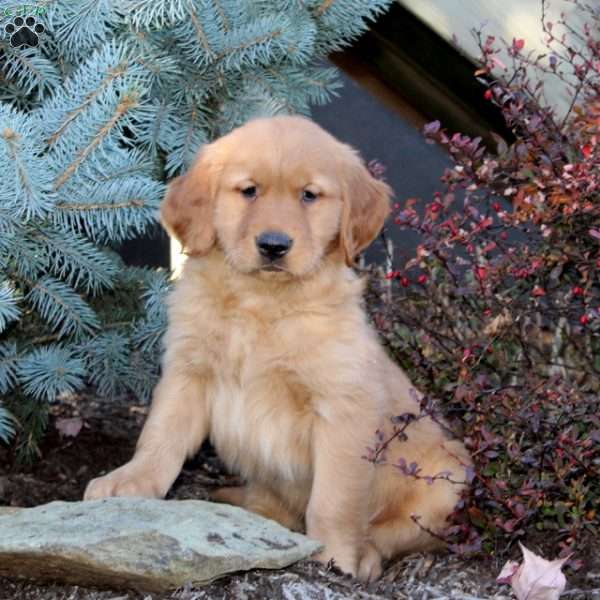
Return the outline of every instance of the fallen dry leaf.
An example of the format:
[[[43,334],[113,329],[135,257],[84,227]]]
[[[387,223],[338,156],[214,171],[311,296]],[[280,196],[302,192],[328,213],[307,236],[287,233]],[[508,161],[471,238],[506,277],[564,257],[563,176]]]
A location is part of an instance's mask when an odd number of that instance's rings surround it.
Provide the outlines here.
[[[523,561],[520,566],[517,562],[509,561],[505,564],[497,578],[497,582],[510,584],[518,600],[558,600],[566,585],[566,578],[560,569],[569,558],[569,556],[551,561],[545,559],[531,551],[519,543],[523,556]]]
[[[505,329],[513,323],[513,319],[509,311],[505,307],[501,313],[492,319],[485,327],[483,331],[484,335],[492,336],[496,335],[500,332]]]
[[[515,573],[519,567],[519,564],[515,561],[507,561],[499,574],[496,579],[497,582],[503,584],[510,584],[513,577]]]
[[[79,433],[83,425],[83,419],[80,417],[73,417],[71,418],[60,418],[56,419],[55,426],[61,436],[70,437],[76,437]]]

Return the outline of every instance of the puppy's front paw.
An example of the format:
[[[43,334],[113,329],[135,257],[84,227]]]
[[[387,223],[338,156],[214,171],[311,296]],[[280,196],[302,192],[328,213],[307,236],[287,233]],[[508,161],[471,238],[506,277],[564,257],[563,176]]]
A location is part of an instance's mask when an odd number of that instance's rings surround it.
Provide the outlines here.
[[[88,483],[84,495],[84,500],[90,500],[116,496],[159,498],[164,496],[159,484],[154,480],[152,470],[128,463],[106,475],[92,480]]]
[[[342,548],[336,550],[330,545],[326,545],[325,549],[312,557],[315,560],[327,565],[332,564],[337,568],[345,573],[349,574],[356,578],[358,571],[358,559],[356,553]]]
[[[314,557],[317,560],[326,564],[333,560],[334,565],[342,571],[364,582],[370,582],[379,578],[382,572],[381,561],[381,556],[374,546],[370,544],[366,544],[360,553],[354,548],[340,546],[336,547],[327,544],[324,550]]]
[[[364,548],[363,552],[359,561],[357,578],[361,580],[361,581],[370,582],[377,580],[382,574],[382,568],[381,564],[382,560],[379,551],[371,544],[367,544]]]

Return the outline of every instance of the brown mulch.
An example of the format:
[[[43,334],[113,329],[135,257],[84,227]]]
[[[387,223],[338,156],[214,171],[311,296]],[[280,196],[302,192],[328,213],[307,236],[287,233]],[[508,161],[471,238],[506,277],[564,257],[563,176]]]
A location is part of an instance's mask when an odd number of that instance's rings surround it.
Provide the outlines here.
[[[423,600],[444,599],[470,600],[487,599],[506,600],[513,598],[507,586],[499,586],[494,579],[502,565],[492,560],[467,561],[451,555],[414,555],[389,562],[380,581],[365,585],[314,562],[304,561],[286,569],[277,571],[252,571],[227,577],[201,588],[185,587],[169,594],[146,594],[131,590],[102,590],[56,584],[38,584],[17,579],[0,578],[0,600],[197,600],[204,599],[277,600],[341,600],[349,597],[361,600],[407,599]],[[32,465],[19,465],[6,447],[0,447],[0,505],[33,506],[56,500],[79,500],[89,479],[121,465],[130,458],[148,408],[136,405],[127,398],[112,402],[100,401],[91,394],[75,396],[53,407],[47,435],[41,447],[41,458]],[[211,487],[237,483],[237,478],[227,474],[210,446],[205,445],[194,459],[187,463],[167,497],[179,499],[206,499]],[[577,574],[569,574],[570,587],[562,597],[569,599],[600,599],[600,541],[591,541],[584,566]],[[57,418],[82,416],[84,426],[76,437],[62,437],[55,427]]]

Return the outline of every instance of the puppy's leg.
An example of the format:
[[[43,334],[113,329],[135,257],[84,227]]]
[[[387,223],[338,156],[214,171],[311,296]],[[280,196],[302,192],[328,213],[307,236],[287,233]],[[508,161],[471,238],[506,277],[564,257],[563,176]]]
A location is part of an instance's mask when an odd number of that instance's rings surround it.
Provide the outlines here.
[[[207,379],[173,372],[166,372],[154,390],[151,410],[138,441],[134,457],[127,463],[107,475],[90,481],[84,495],[84,499],[94,499],[111,496],[164,497],[179,473],[186,458],[194,454],[206,436],[208,427],[206,396]]]
[[[443,518],[438,520],[428,518],[419,520],[419,525],[413,521],[410,515],[401,513],[398,517],[374,523],[371,529],[371,535],[377,548],[383,557],[388,558],[398,555],[424,551],[432,551],[443,548],[444,544],[439,540],[431,536],[424,528],[434,531],[442,531],[445,525]]]
[[[241,507],[245,507],[246,497],[246,485],[239,486],[221,487],[211,491],[209,495],[210,500],[216,502],[229,504]]]
[[[254,483],[245,486],[220,488],[210,493],[211,500],[236,505],[272,520],[276,521],[288,529],[299,531],[303,530],[302,515],[287,507],[281,499],[265,487]]]
[[[434,534],[441,534],[448,525],[447,518],[454,509],[466,485],[465,476],[465,467],[471,463],[468,453],[462,444],[456,440],[450,441],[441,440],[439,446],[432,446],[419,463],[424,473],[433,474],[443,471],[449,473],[449,481],[440,479],[429,485],[423,481],[401,480],[404,476],[386,467],[379,472],[380,477],[386,478],[379,481],[380,487],[386,488],[385,495],[388,501],[379,514],[375,515],[371,523],[371,536],[380,552],[386,558],[399,554],[440,549],[445,546],[444,542]],[[402,455],[402,443],[396,449],[397,455]],[[440,432],[434,429],[430,431],[431,438]],[[396,493],[392,492],[395,486],[399,486]],[[389,462],[396,462],[397,458]]]
[[[317,558],[325,563],[332,559],[341,570],[365,580],[376,579],[381,573],[381,558],[377,550],[368,538],[369,496],[374,473],[373,465],[361,457],[369,441],[364,437],[376,429],[376,423],[351,407],[344,415],[339,415],[330,422],[322,418],[316,420],[313,431],[313,447],[314,479],[306,515],[307,531],[308,535],[322,542],[325,547]]]

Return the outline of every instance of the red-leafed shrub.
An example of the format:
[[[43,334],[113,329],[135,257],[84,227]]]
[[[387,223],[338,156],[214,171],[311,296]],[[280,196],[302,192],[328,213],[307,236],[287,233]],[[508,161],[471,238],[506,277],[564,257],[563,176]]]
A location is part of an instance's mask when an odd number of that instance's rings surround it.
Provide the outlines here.
[[[466,473],[472,485],[444,534],[458,552],[486,551],[501,554],[517,540],[541,531],[565,552],[587,536],[600,533],[600,12],[577,4],[587,15],[584,31],[576,31],[564,20],[545,24],[547,54],[528,53],[526,41],[514,39],[508,50],[512,64],[504,69],[494,38],[479,35],[482,60],[476,75],[488,83],[484,97],[497,107],[514,137],[508,143],[496,136],[497,149],[486,148],[480,139],[446,132],[437,121],[424,127],[426,138],[447,148],[454,164],[440,177],[444,188],[425,204],[409,199],[396,210],[395,226],[420,234],[415,256],[399,269],[373,282],[373,317],[392,353],[428,397],[426,411],[431,411],[431,398],[470,449],[476,466]],[[571,91],[572,104],[567,114],[557,114],[543,99],[544,86],[537,75],[558,76]],[[399,476],[432,477],[412,465],[399,464]],[[405,415],[396,422],[397,431],[410,426]]]

